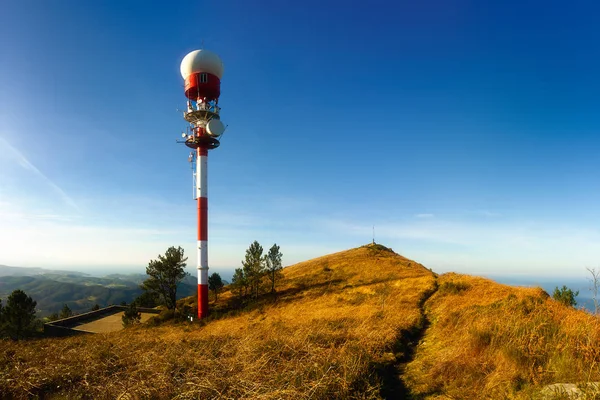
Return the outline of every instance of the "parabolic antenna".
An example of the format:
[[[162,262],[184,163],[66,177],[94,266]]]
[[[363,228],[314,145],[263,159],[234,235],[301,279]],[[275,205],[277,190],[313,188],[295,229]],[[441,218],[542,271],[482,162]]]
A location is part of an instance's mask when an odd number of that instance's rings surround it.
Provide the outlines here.
[[[226,128],[222,121],[218,119],[212,119],[207,123],[206,128],[206,130],[209,135],[213,137],[218,137],[222,135]]]

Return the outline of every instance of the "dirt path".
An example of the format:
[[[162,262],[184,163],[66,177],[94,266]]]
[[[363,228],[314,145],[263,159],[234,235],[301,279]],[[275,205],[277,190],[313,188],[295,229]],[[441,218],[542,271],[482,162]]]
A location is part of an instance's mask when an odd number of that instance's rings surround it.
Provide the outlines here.
[[[414,359],[417,346],[421,341],[430,325],[430,321],[425,311],[425,304],[433,294],[437,292],[438,288],[437,277],[432,291],[425,294],[419,303],[419,307],[421,314],[421,319],[414,329],[401,331],[395,344],[393,350],[395,354],[401,353],[403,355],[397,359],[395,363],[386,365],[381,367],[378,372],[382,380],[382,387],[381,394],[384,399],[414,399],[403,380],[404,372],[406,365]]]

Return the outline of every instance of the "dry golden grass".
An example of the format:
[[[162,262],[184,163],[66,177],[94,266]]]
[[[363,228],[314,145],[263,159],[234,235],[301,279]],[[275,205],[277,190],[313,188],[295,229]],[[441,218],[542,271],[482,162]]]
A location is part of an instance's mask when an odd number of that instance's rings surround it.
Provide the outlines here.
[[[315,259],[286,268],[277,299],[263,300],[260,307],[209,321],[205,324],[174,324],[152,328],[141,327],[114,333],[63,339],[48,339],[26,342],[0,342],[0,394],[4,397],[22,398],[40,396],[47,398],[108,398],[135,399],[148,398],[207,399],[214,398],[297,399],[359,398],[368,399],[380,398],[381,377],[376,374],[377,366],[393,363],[401,356],[395,346],[401,332],[415,329],[423,322],[419,303],[435,286],[435,276],[424,267],[378,246],[366,246]],[[229,299],[230,293],[220,297],[220,307]]]
[[[501,399],[516,398],[529,399],[537,393],[542,386],[556,382],[567,382],[576,383],[600,381],[600,371],[598,367],[600,360],[600,321],[595,317],[583,311],[564,306],[553,300],[539,288],[518,288],[501,285],[486,279],[454,274],[445,274],[438,278],[439,289],[425,305],[431,324],[413,360],[406,368],[405,380],[414,393],[422,397],[437,398],[488,398]]]

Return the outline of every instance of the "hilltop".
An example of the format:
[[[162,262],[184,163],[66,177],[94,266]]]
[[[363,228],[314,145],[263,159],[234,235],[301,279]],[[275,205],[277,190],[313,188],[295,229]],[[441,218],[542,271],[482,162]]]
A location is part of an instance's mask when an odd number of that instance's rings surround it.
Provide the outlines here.
[[[600,337],[598,320],[587,313],[560,305],[540,289],[514,288],[480,278],[454,274],[438,276],[417,262],[407,259],[380,245],[368,245],[300,263],[283,269],[284,277],[275,296],[267,295],[242,309],[232,310],[232,293],[224,293],[213,307],[214,315],[200,323],[168,323],[155,327],[143,326],[114,333],[59,339],[47,339],[25,342],[4,342],[0,356],[0,392],[16,398],[37,396],[63,398],[258,398],[367,399],[390,398],[530,398],[546,384],[558,382],[584,382],[600,380],[598,369],[600,354],[595,345]],[[179,304],[192,303],[195,299],[189,298]]]

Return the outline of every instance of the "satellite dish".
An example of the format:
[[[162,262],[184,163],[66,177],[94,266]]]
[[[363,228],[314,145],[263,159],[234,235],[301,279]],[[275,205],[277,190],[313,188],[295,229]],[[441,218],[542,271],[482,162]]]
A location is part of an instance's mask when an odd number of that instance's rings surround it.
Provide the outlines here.
[[[186,138],[186,133],[184,132],[182,132],[182,138]]]
[[[213,137],[218,137],[222,135],[226,128],[224,124],[218,119],[212,119],[207,123],[206,128],[206,130],[209,135]]]

